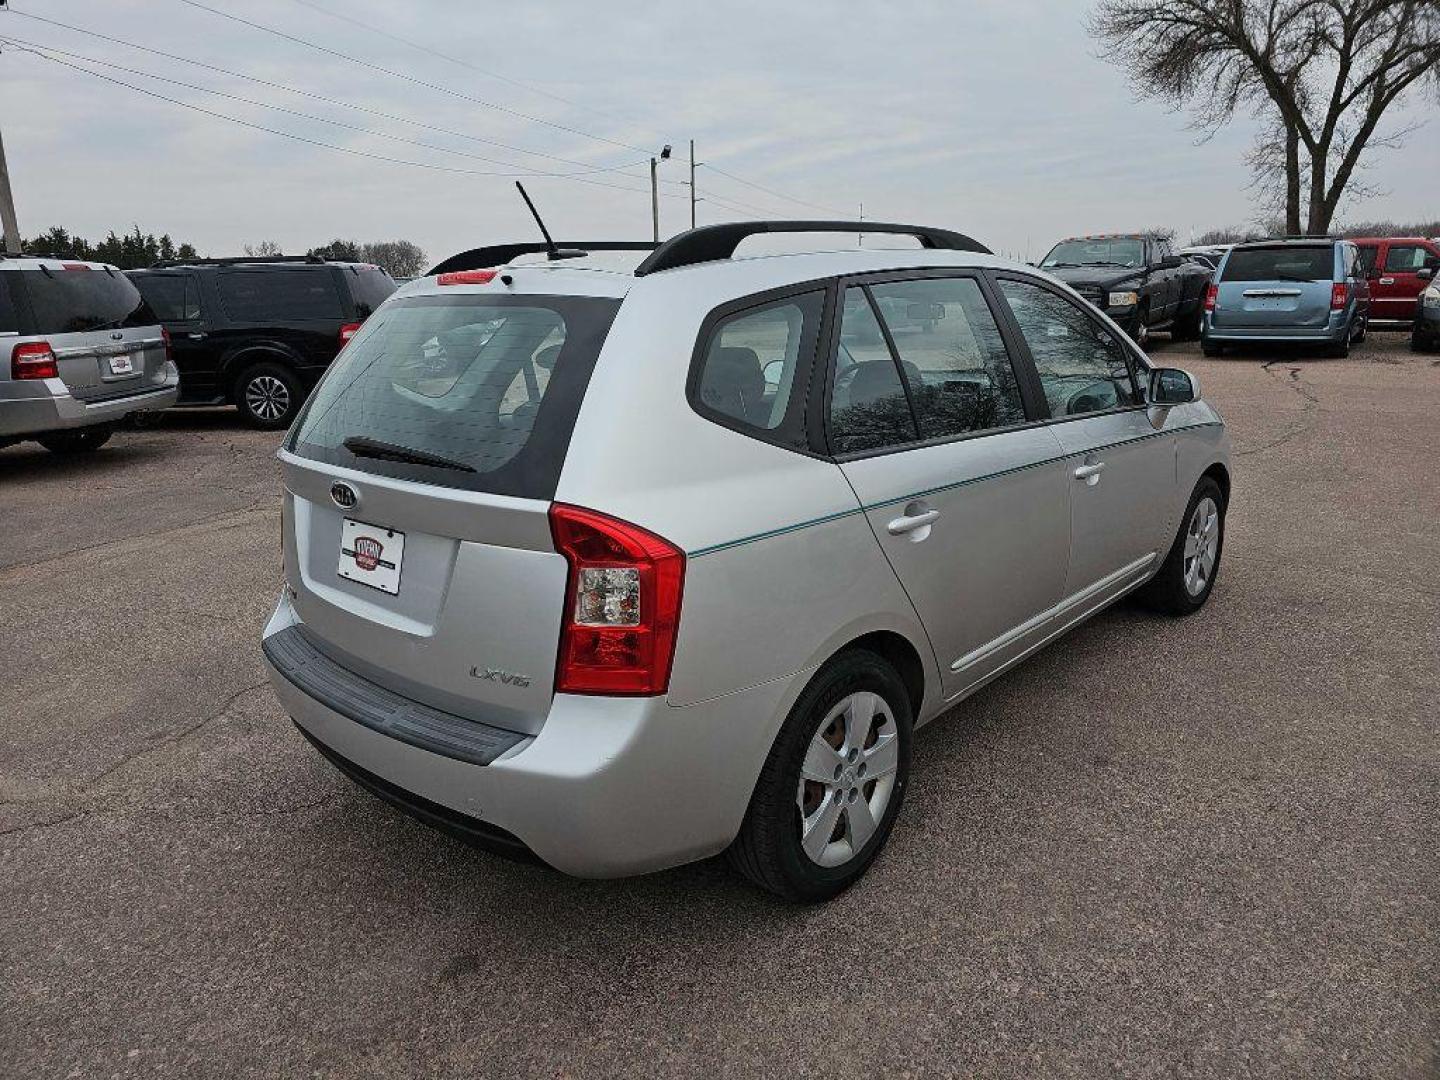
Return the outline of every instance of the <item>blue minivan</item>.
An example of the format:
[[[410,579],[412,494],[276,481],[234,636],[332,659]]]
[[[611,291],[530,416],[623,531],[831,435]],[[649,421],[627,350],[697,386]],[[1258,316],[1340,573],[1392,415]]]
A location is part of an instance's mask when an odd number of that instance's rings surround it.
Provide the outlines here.
[[[1205,356],[1221,356],[1225,347],[1265,342],[1311,343],[1324,346],[1327,356],[1347,356],[1351,345],[1364,339],[1369,324],[1370,288],[1357,245],[1347,240],[1331,237],[1269,240],[1235,245],[1223,258],[1207,291],[1201,338]]]

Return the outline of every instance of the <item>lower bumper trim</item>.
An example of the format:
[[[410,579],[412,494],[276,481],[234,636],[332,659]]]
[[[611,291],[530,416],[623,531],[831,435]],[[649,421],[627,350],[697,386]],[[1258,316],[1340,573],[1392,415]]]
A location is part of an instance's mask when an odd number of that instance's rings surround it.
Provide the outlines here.
[[[346,758],[313,736],[296,722],[296,728],[328,762],[360,787],[424,824],[457,838],[474,847],[518,861],[540,862],[538,856],[515,835],[501,828],[426,799],[389,782]]]

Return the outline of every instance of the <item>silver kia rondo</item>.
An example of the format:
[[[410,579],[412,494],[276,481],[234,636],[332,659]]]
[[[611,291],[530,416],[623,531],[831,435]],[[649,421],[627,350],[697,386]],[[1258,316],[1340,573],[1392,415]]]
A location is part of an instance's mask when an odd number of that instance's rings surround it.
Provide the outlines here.
[[[888,840],[909,782],[912,732],[1103,607],[1132,592],[1166,613],[1192,614],[1207,601],[1219,566],[1230,481],[1226,429],[1185,371],[1154,367],[1114,324],[1058,281],[946,230],[865,222],[864,232],[911,234],[919,248],[734,257],[737,245],[756,233],[856,232],[856,222],[763,222],[700,227],[660,244],[512,245],[458,254],[384,303],[338,357],[282,446],[285,587],[262,644],[276,694],[315,749],[358,783],[426,821],[489,848],[530,854],[570,874],[602,878],[650,871],[724,852],[754,882],[794,900],[824,900],[856,881]]]

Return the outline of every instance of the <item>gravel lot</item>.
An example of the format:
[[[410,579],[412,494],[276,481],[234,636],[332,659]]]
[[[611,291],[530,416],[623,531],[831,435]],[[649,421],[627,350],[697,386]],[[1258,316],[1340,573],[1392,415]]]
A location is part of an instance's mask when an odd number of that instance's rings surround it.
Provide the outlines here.
[[[827,908],[800,910],[773,902],[711,862],[636,880],[592,884],[480,854],[415,824],[347,783],[301,741],[263,680],[257,636],[279,590],[277,436],[249,432],[230,411],[170,413],[156,430],[123,433],[91,460],[63,461],[32,445],[0,450],[0,1075],[11,1077],[830,1075],[1437,1077],[1440,1073],[1440,594],[1434,569],[1440,501],[1440,357],[1411,355],[1401,334],[1377,332],[1345,362],[1297,355],[1203,360],[1194,345],[1157,345],[1156,356],[1193,369],[1232,426],[1236,488],[1222,573],[1210,606],[1189,621],[1164,621],[1124,605],[1092,621],[917,736],[915,780],[889,850],[861,885]]]

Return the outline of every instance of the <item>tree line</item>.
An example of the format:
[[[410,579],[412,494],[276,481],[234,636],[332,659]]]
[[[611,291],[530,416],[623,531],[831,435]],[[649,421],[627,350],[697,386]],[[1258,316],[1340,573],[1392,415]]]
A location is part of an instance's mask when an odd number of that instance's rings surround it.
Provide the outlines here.
[[[326,244],[308,249],[304,255],[338,261],[373,263],[380,266],[394,278],[411,278],[421,275],[426,267],[426,254],[418,245],[406,240],[395,240],[362,242],[351,239],[338,238]],[[255,257],[273,257],[285,254],[280,244],[274,241],[266,240],[253,244],[244,244],[244,255]]]

